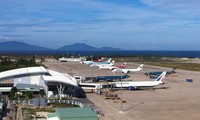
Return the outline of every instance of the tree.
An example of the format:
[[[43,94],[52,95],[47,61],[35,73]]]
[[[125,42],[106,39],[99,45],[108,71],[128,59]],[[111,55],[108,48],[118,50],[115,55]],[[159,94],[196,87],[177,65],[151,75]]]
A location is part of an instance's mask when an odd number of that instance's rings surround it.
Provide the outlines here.
[[[13,88],[11,89],[9,94],[8,97],[8,98],[12,100],[12,99],[16,98],[16,94],[19,90],[15,87],[11,87]]]
[[[25,91],[25,97],[26,99],[30,99],[33,98],[33,93],[30,91]]]
[[[42,97],[42,99],[45,95],[46,97],[46,94],[44,90],[42,89],[40,89],[39,93]]]

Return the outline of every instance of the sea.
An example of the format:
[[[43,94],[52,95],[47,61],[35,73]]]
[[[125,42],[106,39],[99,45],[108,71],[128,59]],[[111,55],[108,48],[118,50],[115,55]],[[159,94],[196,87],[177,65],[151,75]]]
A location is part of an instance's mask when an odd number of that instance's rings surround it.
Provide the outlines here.
[[[127,50],[109,51],[98,51],[100,50],[92,51],[67,51],[49,50],[37,50],[35,51],[0,51],[0,54],[20,54],[37,55],[66,55],[83,56],[122,56],[120,57],[127,56],[152,56],[169,57],[177,57],[181,58],[185,57],[188,58],[200,58],[200,51],[180,51],[162,50]]]

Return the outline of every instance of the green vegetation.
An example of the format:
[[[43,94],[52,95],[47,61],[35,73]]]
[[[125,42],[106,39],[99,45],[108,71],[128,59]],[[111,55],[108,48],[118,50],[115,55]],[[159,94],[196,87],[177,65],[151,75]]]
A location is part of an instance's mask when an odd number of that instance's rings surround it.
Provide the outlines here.
[[[13,87],[10,92],[9,91],[8,97],[10,100],[19,99],[24,99],[28,100],[33,98],[33,92],[29,91],[21,92],[15,87]]]
[[[116,61],[121,62],[125,61],[123,62],[170,62],[174,61],[170,58],[166,58],[157,56],[138,56],[136,57],[111,57]]]
[[[41,111],[50,112],[55,112],[55,109],[53,109],[49,107],[41,107],[43,108],[38,107],[34,108],[36,107],[23,107],[22,110],[24,114],[35,114],[37,112],[43,112]]]
[[[44,90],[42,89],[40,89],[39,93],[42,97],[42,99],[45,95],[46,97],[46,94]]]
[[[16,98],[16,95],[19,90],[15,87],[13,87],[8,95],[8,97],[11,101],[12,100]]]
[[[200,64],[196,63],[185,63],[171,62],[144,62],[144,64],[152,65],[166,67],[172,68],[175,67],[179,69],[189,70],[196,71],[200,71]]]
[[[1,56],[0,59],[0,72],[13,69],[27,67],[39,66],[37,63],[36,65],[35,58],[34,56],[8,56],[10,57],[6,56]]]
[[[185,62],[184,60],[180,60],[179,58],[167,57],[151,56],[142,56],[138,57],[128,57],[118,58],[120,57],[112,58],[119,62],[134,62],[146,64],[151,65],[158,66],[167,67],[171,68],[176,67],[179,69],[189,70],[196,71],[200,71],[200,64],[196,63]]]
[[[33,92],[29,91],[25,91],[24,97],[26,98],[24,99],[32,99],[33,97]]]
[[[58,107],[61,108],[65,108],[76,107],[80,107],[77,105],[70,104],[64,103],[51,103],[51,106],[54,108]]]

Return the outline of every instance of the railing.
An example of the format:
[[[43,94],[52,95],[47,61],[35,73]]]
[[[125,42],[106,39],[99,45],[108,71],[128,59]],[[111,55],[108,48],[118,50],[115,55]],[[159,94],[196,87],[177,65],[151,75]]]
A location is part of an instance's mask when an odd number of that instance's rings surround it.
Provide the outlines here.
[[[78,105],[82,108],[85,107],[81,102],[73,100],[47,100],[47,103],[65,103],[69,104]]]
[[[37,106],[47,106],[47,103],[64,103],[76,105],[80,106],[81,108],[85,107],[81,102],[73,100],[53,100],[39,99],[34,99],[30,100],[9,100],[8,103],[11,104],[20,104],[18,103],[23,104],[31,104]]]
[[[10,105],[11,104],[20,104],[18,103],[23,104],[31,104],[37,106],[47,106],[47,103],[45,99],[32,99],[30,100],[10,100],[8,101]]]

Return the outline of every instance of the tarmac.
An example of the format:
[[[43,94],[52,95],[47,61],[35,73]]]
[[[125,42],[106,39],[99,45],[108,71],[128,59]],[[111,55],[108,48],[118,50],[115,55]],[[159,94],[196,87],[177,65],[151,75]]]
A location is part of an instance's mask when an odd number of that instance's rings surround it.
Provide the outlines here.
[[[87,93],[87,98],[95,104],[98,108],[102,110],[104,116],[100,116],[100,120],[123,120],[121,119],[128,120],[200,120],[200,86],[199,88],[200,82],[200,72],[197,72],[185,70],[181,70],[177,68],[176,73],[174,77],[170,76],[166,77],[164,85],[158,86],[153,89],[136,90],[132,91],[128,90],[123,90],[122,95],[120,90],[112,92],[119,96],[123,95],[122,99],[126,100],[128,102],[121,104],[120,100],[116,101],[109,99],[105,101],[105,95],[100,95],[93,93]],[[111,71],[107,70],[100,70],[97,68],[92,68],[86,65],[75,62],[58,62],[54,61],[52,62],[44,62],[43,64],[50,69],[69,74],[73,75],[90,77],[95,76],[115,75]],[[147,71],[158,71],[170,70],[173,68],[168,68],[146,65],[145,64],[142,71],[129,74],[131,76],[125,80],[137,81],[152,80],[143,74]],[[135,63],[127,63],[127,68],[136,68],[141,64]],[[186,82],[186,78],[191,78],[194,82]],[[115,64],[118,65],[122,63],[118,62]]]

